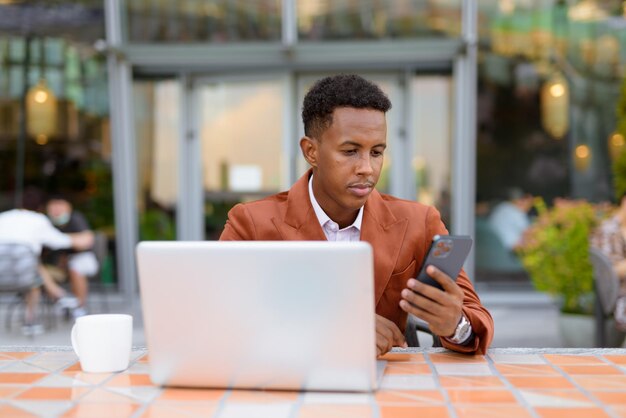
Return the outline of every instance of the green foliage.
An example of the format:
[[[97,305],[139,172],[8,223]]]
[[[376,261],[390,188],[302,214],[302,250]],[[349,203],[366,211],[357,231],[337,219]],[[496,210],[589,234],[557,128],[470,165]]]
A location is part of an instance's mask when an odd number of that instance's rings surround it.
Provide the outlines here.
[[[535,222],[526,232],[523,243],[518,250],[521,260],[537,290],[549,293],[562,301],[561,311],[572,313],[592,313],[593,275],[588,253],[590,233],[605,213],[604,207],[599,206],[595,207],[586,201],[573,201],[559,200],[552,208],[548,208],[543,200],[538,199],[535,205],[539,214]]]
[[[615,198],[620,199],[626,192],[626,151],[622,151],[615,159],[612,166]],[[625,78],[621,88],[621,94],[617,106],[617,132],[626,138],[626,78]]]

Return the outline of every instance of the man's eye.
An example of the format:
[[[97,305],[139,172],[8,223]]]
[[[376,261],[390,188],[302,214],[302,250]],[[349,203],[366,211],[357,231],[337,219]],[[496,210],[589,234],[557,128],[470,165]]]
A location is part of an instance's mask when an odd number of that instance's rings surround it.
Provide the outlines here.
[[[381,151],[372,151],[371,154],[372,156],[377,157],[383,156],[383,152]]]
[[[345,150],[342,152],[346,155],[352,155],[356,154],[356,150],[354,149],[350,149],[352,150]]]

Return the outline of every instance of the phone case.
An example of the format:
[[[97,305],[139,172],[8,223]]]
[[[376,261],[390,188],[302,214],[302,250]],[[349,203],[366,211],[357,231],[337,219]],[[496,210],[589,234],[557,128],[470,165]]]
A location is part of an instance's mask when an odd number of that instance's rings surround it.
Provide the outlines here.
[[[448,275],[455,281],[471,248],[473,242],[471,236],[449,235],[436,235],[433,240],[417,277],[419,281],[443,290],[439,283],[430,277],[425,271],[427,266],[433,265]]]

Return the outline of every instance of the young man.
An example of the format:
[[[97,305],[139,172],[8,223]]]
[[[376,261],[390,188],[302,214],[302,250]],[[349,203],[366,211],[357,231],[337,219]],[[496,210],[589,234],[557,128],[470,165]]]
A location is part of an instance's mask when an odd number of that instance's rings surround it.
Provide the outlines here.
[[[301,150],[311,169],[288,191],[254,202],[236,205],[230,212],[220,240],[293,240],[368,241],[374,249],[377,350],[380,356],[395,346],[406,346],[403,333],[408,312],[426,321],[434,333],[442,338],[442,344],[452,350],[469,353],[486,351],[493,337],[493,319],[481,304],[466,274],[462,271],[456,282],[431,265],[426,272],[443,286],[444,291],[417,282],[415,278],[434,235],[448,234],[435,208],[381,194],[374,189],[381,171],[386,143],[386,113],[392,105],[378,86],[356,75],[339,75],[319,80],[305,96],[302,113],[305,135],[300,141]]]
[[[75,318],[86,315],[86,303],[88,292],[88,277],[97,273],[99,267],[97,259],[91,247],[80,251],[73,249],[58,250],[52,253],[49,257],[55,267],[66,268],[72,292],[78,301],[78,305],[72,309],[72,316]],[[92,241],[95,237],[86,219],[82,214],[74,209],[68,200],[60,196],[54,196],[47,201],[46,210],[48,217],[58,230],[64,233],[80,233],[91,236]],[[52,297],[57,297],[64,290],[54,282],[45,287]]]

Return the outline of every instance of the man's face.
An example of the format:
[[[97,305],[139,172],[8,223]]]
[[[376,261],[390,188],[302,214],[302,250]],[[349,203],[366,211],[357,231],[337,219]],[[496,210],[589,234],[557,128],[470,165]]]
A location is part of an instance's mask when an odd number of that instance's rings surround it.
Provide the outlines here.
[[[383,156],[386,145],[386,118],[383,112],[375,110],[350,108],[335,108],[332,125],[319,134],[319,138],[310,138],[306,137],[301,140],[301,147],[308,162],[312,165],[314,174],[313,185],[314,194],[320,205],[331,219],[340,224],[353,221],[359,208],[363,206],[379,178],[383,163]]]
[[[58,199],[54,199],[49,201],[47,205],[46,210],[48,216],[55,225],[63,225],[68,222],[71,214],[72,209],[70,205],[67,201]]]

